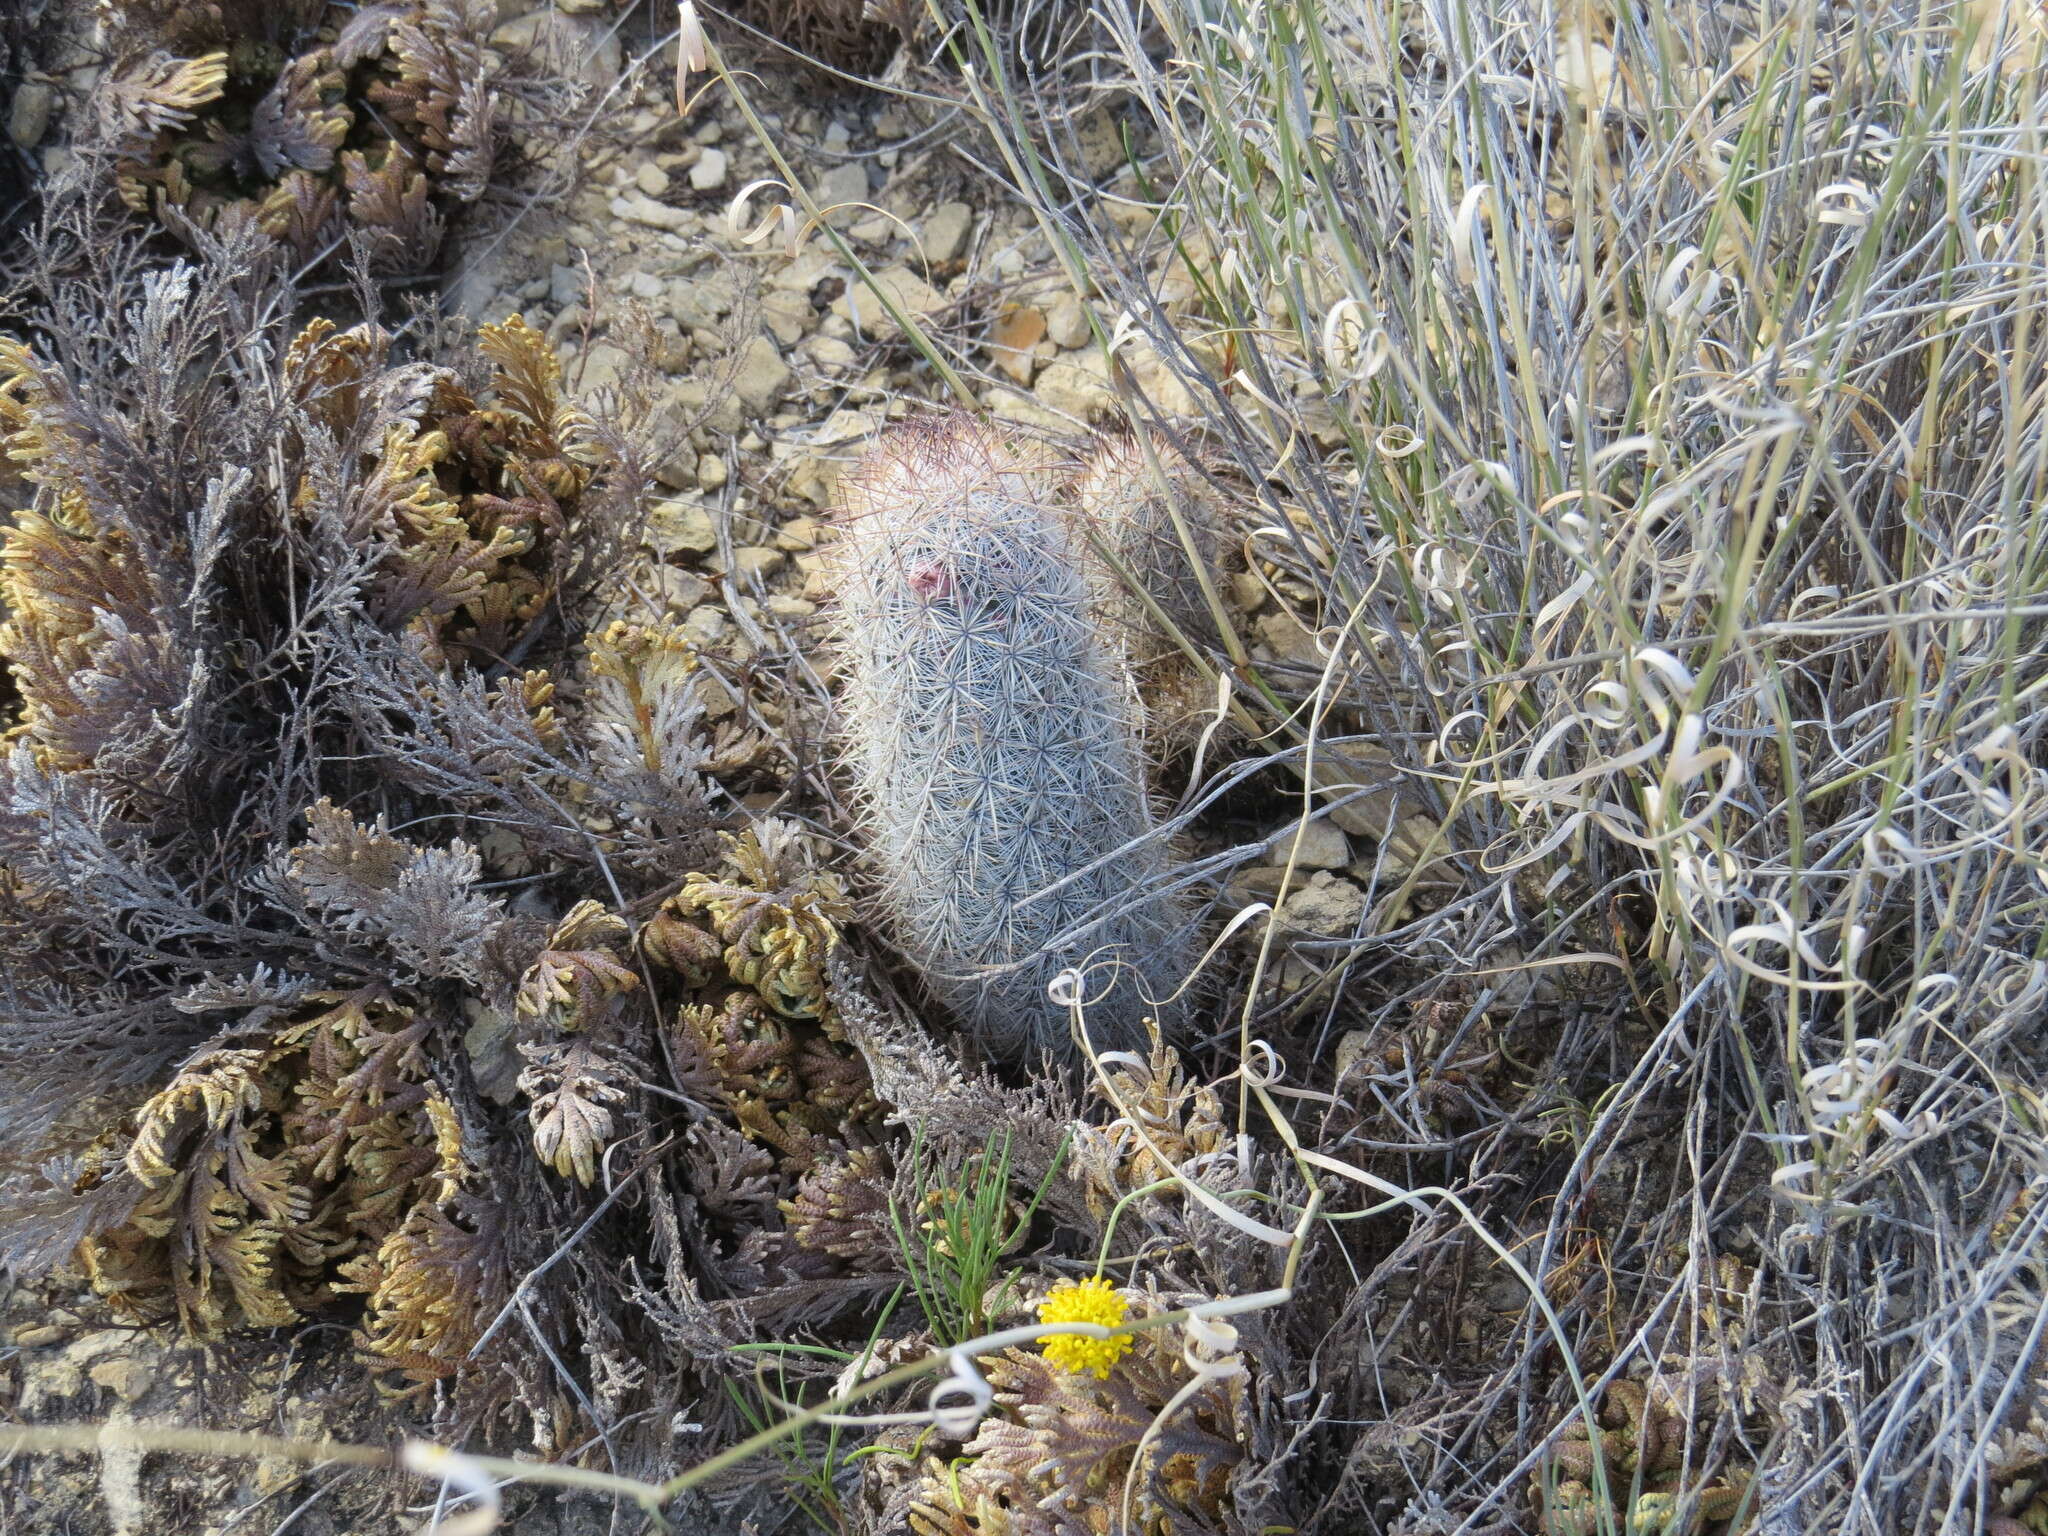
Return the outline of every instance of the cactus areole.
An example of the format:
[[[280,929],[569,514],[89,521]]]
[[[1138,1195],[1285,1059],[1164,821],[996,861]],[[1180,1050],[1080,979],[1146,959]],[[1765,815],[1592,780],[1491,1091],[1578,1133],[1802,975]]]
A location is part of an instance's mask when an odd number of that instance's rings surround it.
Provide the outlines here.
[[[886,925],[937,1001],[995,1054],[1014,1060],[1071,1048],[1070,1010],[1048,994],[1061,971],[1079,970],[1088,1037],[1101,1050],[1143,1045],[1143,1021],[1183,979],[1190,929],[1181,905],[1166,893],[1172,856],[1148,803],[1138,704],[1118,646],[1091,609],[1083,543],[1060,496],[1059,465],[964,418],[909,424],[884,439],[843,483],[838,606],[843,726]]]

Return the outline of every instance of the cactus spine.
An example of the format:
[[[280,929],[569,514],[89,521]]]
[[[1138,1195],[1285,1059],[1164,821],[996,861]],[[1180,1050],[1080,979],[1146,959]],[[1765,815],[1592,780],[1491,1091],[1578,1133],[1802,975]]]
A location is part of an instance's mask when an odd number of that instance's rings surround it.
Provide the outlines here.
[[[1016,1060],[1068,1040],[1067,1014],[1048,1000],[1047,986],[1062,968],[1086,965],[1089,1034],[1101,1048],[1142,1045],[1146,999],[1178,986],[1188,957],[1190,928],[1180,904],[1162,893],[1171,858],[1148,804],[1136,701],[1116,642],[1104,633],[1092,605],[1084,541],[1048,493],[1055,466],[963,419],[902,427],[876,447],[842,485],[839,618],[842,704],[849,750],[890,928],[937,998],[994,1053]]]

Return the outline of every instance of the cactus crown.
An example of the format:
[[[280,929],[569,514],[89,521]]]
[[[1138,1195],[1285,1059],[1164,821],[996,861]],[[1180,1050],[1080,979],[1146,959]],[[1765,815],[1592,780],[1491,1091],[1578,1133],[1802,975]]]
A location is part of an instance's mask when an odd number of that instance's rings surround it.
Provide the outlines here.
[[[1116,645],[1093,610],[1083,541],[1049,489],[1056,463],[964,420],[905,427],[880,444],[842,487],[840,626],[846,736],[889,926],[938,999],[993,1050],[1012,1058],[1065,1039],[1065,1020],[1045,990],[1060,969],[1087,966],[1090,1034],[1103,1045],[1141,1043],[1146,996],[1177,985],[1187,923],[1176,902],[1161,896],[1169,855],[1148,804],[1136,703]]]

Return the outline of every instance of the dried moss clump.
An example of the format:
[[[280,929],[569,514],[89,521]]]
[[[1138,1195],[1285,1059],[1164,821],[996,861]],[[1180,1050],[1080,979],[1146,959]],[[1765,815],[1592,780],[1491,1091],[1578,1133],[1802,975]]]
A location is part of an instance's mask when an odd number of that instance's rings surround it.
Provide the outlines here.
[[[386,270],[422,271],[432,266],[454,211],[483,197],[503,148],[499,116],[507,85],[483,42],[489,25],[457,0],[357,6],[298,2],[281,6],[241,4],[120,7],[113,33],[132,59],[105,97],[103,116],[121,198],[135,211],[153,214],[173,231],[215,228],[230,210],[245,211],[303,262],[321,256],[354,231],[367,239],[372,260]]]

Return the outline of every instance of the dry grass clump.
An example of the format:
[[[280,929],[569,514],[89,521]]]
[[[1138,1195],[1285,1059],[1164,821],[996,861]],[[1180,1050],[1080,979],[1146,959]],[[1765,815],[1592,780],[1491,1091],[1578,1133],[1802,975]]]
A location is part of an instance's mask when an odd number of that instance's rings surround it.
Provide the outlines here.
[[[1019,122],[1018,97],[1051,122],[1062,92],[1123,91],[1140,160],[1095,203],[1059,136],[1008,140],[1012,169],[1078,281],[1100,289],[1105,335],[1147,339],[1174,364],[1213,440],[1267,501],[1269,529],[1248,550],[1309,643],[1262,619],[1248,667],[1209,652],[1275,742],[1270,761],[1369,812],[1381,837],[1356,927],[1297,951],[1245,1016],[1305,1087],[1337,1095],[1310,1147],[1400,1185],[1440,1179],[1532,1270],[1565,1328],[1568,1351],[1475,1244],[1424,1214],[1333,1228],[1357,1282],[1310,1349],[1332,1423],[1302,1468],[1342,1529],[1961,1530],[2031,1498],[2016,1461],[1991,1454],[2040,1407],[2040,1139],[2044,760],[2043,283],[2048,214],[2032,167],[2043,100],[2038,19],[2021,6],[1848,14],[1810,5],[1705,10],[1232,3],[1150,7],[1113,53],[1021,80],[983,54],[988,126]],[[1713,1282],[1737,1258],[1749,1278],[1737,1293]]]

